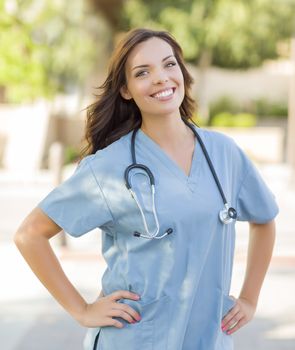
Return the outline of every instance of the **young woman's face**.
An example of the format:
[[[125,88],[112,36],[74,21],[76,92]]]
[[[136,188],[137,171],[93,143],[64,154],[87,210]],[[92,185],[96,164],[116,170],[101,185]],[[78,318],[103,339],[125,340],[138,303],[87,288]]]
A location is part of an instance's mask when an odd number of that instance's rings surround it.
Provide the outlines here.
[[[137,45],[131,52],[126,63],[126,77],[127,85],[121,89],[121,95],[126,99],[133,99],[136,104],[139,108],[143,117],[165,115],[180,115],[179,109],[184,98],[184,80],[182,72],[174,55],[172,47],[165,41],[159,38],[154,37]]]

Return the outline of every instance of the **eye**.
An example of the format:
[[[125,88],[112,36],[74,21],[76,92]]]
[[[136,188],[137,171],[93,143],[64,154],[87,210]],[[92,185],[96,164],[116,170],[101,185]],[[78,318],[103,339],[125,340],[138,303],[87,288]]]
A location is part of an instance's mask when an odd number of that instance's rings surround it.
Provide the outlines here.
[[[170,67],[168,68],[175,66],[176,66],[177,63],[173,61],[169,62],[166,64],[166,67]]]
[[[147,70],[142,70],[138,72],[135,74],[135,77],[145,76],[148,72]]]

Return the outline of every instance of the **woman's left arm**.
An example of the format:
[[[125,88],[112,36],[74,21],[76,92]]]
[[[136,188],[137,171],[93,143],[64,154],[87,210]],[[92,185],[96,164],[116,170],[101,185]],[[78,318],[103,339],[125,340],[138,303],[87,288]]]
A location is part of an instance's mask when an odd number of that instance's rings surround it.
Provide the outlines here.
[[[275,221],[273,220],[264,224],[250,223],[249,242],[248,249],[246,273],[243,285],[238,299],[236,299],[236,304],[226,316],[222,319],[222,330],[228,334],[232,334],[251,320],[255,313],[262,284],[268,268],[272,255],[275,239]]]

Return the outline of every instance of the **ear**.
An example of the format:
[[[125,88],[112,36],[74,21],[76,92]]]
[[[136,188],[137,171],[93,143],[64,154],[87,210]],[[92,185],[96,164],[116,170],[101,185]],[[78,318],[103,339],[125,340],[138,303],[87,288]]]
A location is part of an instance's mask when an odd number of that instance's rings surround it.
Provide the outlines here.
[[[132,98],[132,97],[126,85],[122,86],[120,89],[120,93],[123,98],[127,100],[131,100]]]

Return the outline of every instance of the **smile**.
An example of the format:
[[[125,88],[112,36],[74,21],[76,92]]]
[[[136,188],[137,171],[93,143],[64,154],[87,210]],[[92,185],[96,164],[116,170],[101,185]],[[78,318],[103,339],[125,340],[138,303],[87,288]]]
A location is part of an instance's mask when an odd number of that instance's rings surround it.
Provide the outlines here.
[[[151,95],[151,97],[155,98],[159,100],[164,100],[168,99],[174,94],[175,88],[170,88],[166,89]]]

